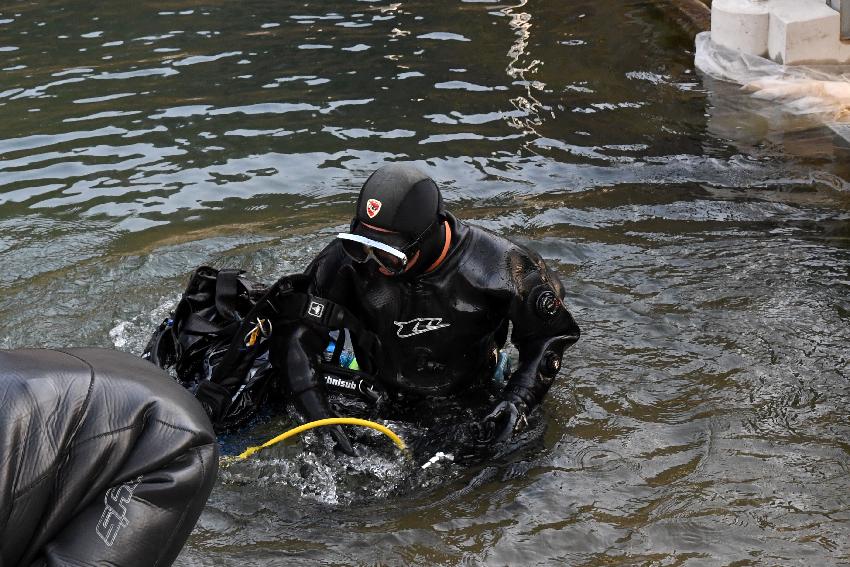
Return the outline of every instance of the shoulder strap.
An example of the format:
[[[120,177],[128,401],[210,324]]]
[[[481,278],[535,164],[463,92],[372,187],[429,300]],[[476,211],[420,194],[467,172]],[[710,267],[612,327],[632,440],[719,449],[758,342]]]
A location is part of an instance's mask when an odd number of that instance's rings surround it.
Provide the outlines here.
[[[221,325],[214,323],[203,317],[195,313],[191,313],[183,321],[179,332],[182,334],[184,333],[200,335],[219,333],[229,330],[230,325]]]
[[[240,323],[221,362],[214,369],[210,381],[233,390],[242,384],[245,378],[245,372],[264,349],[264,345],[259,342],[250,345],[245,343],[245,338],[258,323],[260,319],[290,319],[284,311],[288,311],[287,301],[279,301],[281,296],[287,298],[293,289],[293,280],[289,277],[282,277],[260,298]]]
[[[237,309],[237,300],[239,289],[239,283],[238,278],[245,271],[233,269],[222,269],[218,273],[215,290],[215,304],[218,311],[229,320],[240,320]]]

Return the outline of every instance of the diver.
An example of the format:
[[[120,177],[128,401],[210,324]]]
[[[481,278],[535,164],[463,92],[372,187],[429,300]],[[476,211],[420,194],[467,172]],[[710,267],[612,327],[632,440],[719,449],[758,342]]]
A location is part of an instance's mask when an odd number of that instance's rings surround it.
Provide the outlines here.
[[[563,351],[579,339],[580,330],[564,303],[563,285],[538,254],[508,239],[462,221],[445,209],[439,188],[430,177],[409,164],[389,164],[373,172],[362,187],[349,232],[339,234],[306,268],[310,294],[345,308],[381,341],[381,359],[373,362],[375,383],[394,400],[403,399],[418,412],[429,412],[460,396],[478,397],[477,390],[489,383],[510,329],[511,340],[519,352],[518,365],[483,418],[472,424],[474,443],[481,448],[504,443],[527,424],[527,415],[539,406],[561,368]],[[288,393],[309,421],[333,416],[319,364],[328,343],[328,331],[305,320],[295,325],[276,326],[268,356],[285,381]],[[201,382],[197,394],[213,417],[223,415],[229,399],[241,385],[233,380]],[[338,426],[331,431],[339,449],[351,455],[357,454],[345,432]],[[368,357],[354,341],[358,361]],[[325,307],[319,300],[313,307],[318,316]]]
[[[0,351],[0,565],[111,565],[119,567],[172,565],[199,517],[215,481],[218,465],[218,446],[207,416],[191,395],[153,365],[128,354],[104,349],[24,349]]]

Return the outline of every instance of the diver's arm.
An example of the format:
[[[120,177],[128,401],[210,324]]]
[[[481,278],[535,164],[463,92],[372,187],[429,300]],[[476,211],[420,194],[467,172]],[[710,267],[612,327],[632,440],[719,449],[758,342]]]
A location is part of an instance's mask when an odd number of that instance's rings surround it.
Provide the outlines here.
[[[538,405],[545,397],[560,369],[564,350],[578,338],[578,330],[576,326],[575,334],[570,334],[531,340],[519,347],[519,365],[516,371],[512,374],[504,391],[504,398],[521,401],[529,411]]]
[[[504,392],[506,399],[521,400],[529,411],[543,400],[560,369],[564,350],[577,341],[580,335],[580,329],[564,303],[564,289],[558,277],[548,269],[539,258],[533,258],[537,268],[527,274],[516,284],[516,294],[512,303],[510,318],[513,324],[512,341],[519,349],[519,365],[509,380]]]
[[[273,335],[270,348],[270,359],[280,376],[284,377],[285,386],[288,393],[309,422],[334,416],[328,404],[326,391],[317,368],[317,362],[328,343],[329,337],[327,329],[302,322],[298,322]],[[327,297],[333,292],[334,276],[339,274],[339,245],[331,242],[304,270],[310,281],[309,288],[311,293],[320,297]],[[333,426],[331,433],[341,450],[350,455],[356,455],[352,445],[340,426]]]
[[[309,422],[334,416],[327,402],[327,395],[317,370],[315,362],[328,340],[327,333],[302,323],[294,326],[286,332],[274,336],[272,346],[272,362],[280,375],[285,377],[285,385],[290,396]],[[356,455],[352,445],[340,426],[333,426],[330,432],[342,451],[350,455]]]
[[[542,402],[560,370],[564,350],[579,339],[580,329],[564,304],[564,293],[561,283],[555,274],[549,271],[538,256],[530,255],[523,263],[527,270],[518,271],[509,315],[513,325],[512,340],[519,350],[519,364],[502,393],[502,400],[485,420],[485,436],[492,436],[497,443],[509,439],[524,416]]]

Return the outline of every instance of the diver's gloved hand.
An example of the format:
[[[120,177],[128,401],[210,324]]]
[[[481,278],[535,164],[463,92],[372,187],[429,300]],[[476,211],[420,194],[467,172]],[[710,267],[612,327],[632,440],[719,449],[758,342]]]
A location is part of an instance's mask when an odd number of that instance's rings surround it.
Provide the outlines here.
[[[315,388],[311,388],[302,392],[296,396],[295,401],[302,411],[308,421],[314,421],[334,417],[328,407],[326,399],[322,393]],[[352,444],[340,425],[333,425],[329,430],[331,435],[335,441],[337,449],[350,456],[356,457],[358,454]]]
[[[483,445],[496,445],[504,443],[510,440],[514,433],[521,431],[527,426],[527,405],[517,397],[500,402],[483,420],[478,426],[478,444]]]

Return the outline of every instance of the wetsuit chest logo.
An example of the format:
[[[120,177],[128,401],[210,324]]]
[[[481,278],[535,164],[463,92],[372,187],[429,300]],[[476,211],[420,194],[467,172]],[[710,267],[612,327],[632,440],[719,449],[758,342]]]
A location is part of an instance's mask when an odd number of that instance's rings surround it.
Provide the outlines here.
[[[449,323],[442,323],[442,318],[427,318],[421,317],[406,321],[394,321],[394,324],[398,326],[397,335],[400,338],[406,338],[451,326]]]
[[[382,206],[381,200],[374,199],[368,199],[366,205],[366,212],[370,219],[375,217],[379,212]]]

